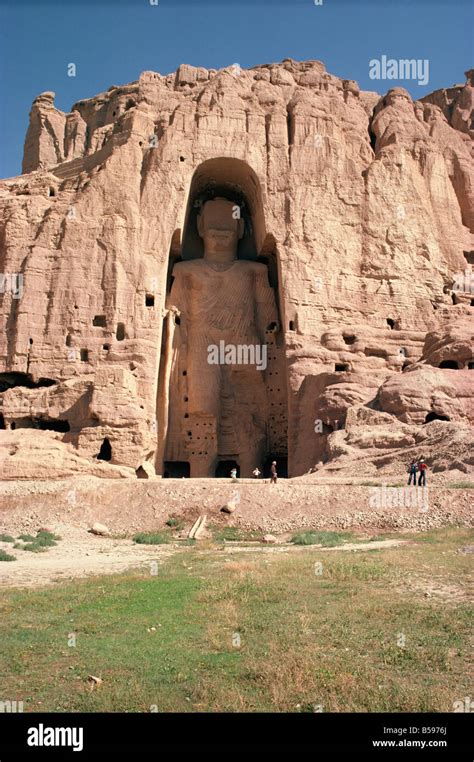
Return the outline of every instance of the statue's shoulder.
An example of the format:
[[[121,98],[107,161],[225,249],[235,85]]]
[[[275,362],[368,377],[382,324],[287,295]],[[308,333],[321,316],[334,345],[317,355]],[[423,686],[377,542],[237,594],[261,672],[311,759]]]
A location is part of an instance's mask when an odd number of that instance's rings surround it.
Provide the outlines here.
[[[191,259],[189,260],[185,260],[179,261],[174,265],[173,270],[174,275],[180,274],[184,275],[185,274],[191,273],[202,266],[202,260],[198,259]]]
[[[268,272],[268,268],[265,263],[249,260],[245,262],[248,267],[252,271],[258,276]]]
[[[260,273],[267,270],[267,266],[261,262],[257,262],[253,260],[246,260],[242,259],[238,261],[243,269],[251,270],[256,273]]]

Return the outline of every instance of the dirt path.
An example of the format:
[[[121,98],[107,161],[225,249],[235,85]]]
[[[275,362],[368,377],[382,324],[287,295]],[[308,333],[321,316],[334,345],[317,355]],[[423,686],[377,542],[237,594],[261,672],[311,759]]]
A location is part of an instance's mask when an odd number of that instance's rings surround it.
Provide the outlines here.
[[[149,566],[152,574],[152,562],[161,563],[173,554],[187,551],[185,546],[174,544],[149,546],[137,544],[128,539],[118,539],[96,536],[70,525],[58,524],[53,529],[61,538],[57,545],[41,553],[33,553],[28,551],[13,549],[11,544],[0,542],[0,547],[15,556],[17,560],[13,562],[1,562],[0,567],[0,587],[23,587],[32,588],[57,584],[89,576],[119,573],[133,568]],[[404,540],[386,540],[362,543],[350,543],[332,548],[324,548],[320,546],[297,546],[286,543],[267,545],[243,545],[236,543],[226,543],[223,550],[225,555],[233,555],[237,553],[265,553],[298,552],[304,550],[314,550],[326,552],[335,550],[352,551],[366,551],[397,546],[409,542]],[[207,553],[216,552],[205,547],[202,552]]]
[[[13,549],[11,544],[0,542],[0,547],[17,558],[16,562],[0,562],[0,587],[26,587],[30,588],[70,581],[74,579],[94,575],[119,573],[131,568],[148,565],[155,561],[159,564],[173,553],[180,551],[176,545],[157,545],[153,546],[139,545],[128,539],[115,539],[93,535],[81,529],[65,525],[57,524],[53,530],[62,538],[56,546],[48,548],[45,552],[39,553]]]

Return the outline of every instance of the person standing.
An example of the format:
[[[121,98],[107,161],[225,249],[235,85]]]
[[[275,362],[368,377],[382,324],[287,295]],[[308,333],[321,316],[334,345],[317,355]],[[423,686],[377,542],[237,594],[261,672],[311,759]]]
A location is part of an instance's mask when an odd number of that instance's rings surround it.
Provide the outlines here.
[[[261,473],[257,466],[253,471],[252,473],[254,478],[258,479]]]
[[[235,482],[237,481],[237,470],[234,466],[231,471],[230,474],[232,481]]]
[[[271,478],[270,483],[272,483],[276,484],[278,476],[276,466],[276,461],[273,461],[271,465]]]
[[[419,476],[418,482],[418,486],[422,486],[420,485],[426,486],[426,474],[427,466],[423,458],[421,458],[418,464]]]
[[[408,469],[409,477],[408,482],[408,486],[410,486],[413,478],[413,486],[417,485],[416,484],[416,476],[418,468],[417,462],[413,459],[410,464]]]

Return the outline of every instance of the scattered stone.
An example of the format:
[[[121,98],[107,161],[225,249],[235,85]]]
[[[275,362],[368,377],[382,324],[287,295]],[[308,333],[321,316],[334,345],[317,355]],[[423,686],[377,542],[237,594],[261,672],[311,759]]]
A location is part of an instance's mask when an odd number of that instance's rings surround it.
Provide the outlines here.
[[[262,542],[270,544],[273,543],[277,543],[278,541],[277,537],[271,534],[265,534],[262,538]]]
[[[109,536],[112,534],[107,526],[100,523],[94,523],[93,525],[88,531],[93,534],[101,536]]]
[[[103,682],[102,679],[98,677],[93,675],[89,675],[88,678],[89,684],[90,682],[91,690],[93,690],[96,686],[100,686]]]
[[[237,507],[235,503],[230,501],[230,502],[226,503],[220,510],[225,513],[230,514],[231,514],[235,511]]]

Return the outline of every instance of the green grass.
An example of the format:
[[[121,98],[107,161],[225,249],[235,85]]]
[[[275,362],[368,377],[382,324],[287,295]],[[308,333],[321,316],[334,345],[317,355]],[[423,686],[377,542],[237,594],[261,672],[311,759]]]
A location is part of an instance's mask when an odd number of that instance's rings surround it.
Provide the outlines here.
[[[183,521],[178,519],[174,517],[170,517],[166,522],[166,525],[172,528],[178,529],[182,529],[184,525]]]
[[[0,540],[1,542],[14,543],[15,541],[15,539],[11,536],[7,534],[0,534]]]
[[[343,544],[344,542],[355,539],[353,533],[330,531],[316,531],[310,530],[297,533],[292,537],[291,542],[297,545],[321,545],[325,547],[332,547]]]
[[[452,482],[447,484],[448,489],[449,488],[460,489],[474,489],[474,482],[466,481],[461,481],[457,482]]]
[[[149,545],[165,544],[169,543],[173,539],[170,535],[163,532],[155,532],[153,533],[138,533],[134,535],[133,539],[135,543],[142,544],[151,544]]]
[[[20,535],[18,539],[23,541],[21,542],[15,541],[14,548],[36,553],[43,552],[48,548],[57,545],[57,541],[61,539],[60,537],[46,530],[38,530],[36,536],[26,534]]]
[[[226,526],[218,527],[216,526],[211,528],[213,539],[217,542],[233,541],[238,542],[254,541],[262,538],[263,534],[261,531],[244,529],[236,526]]]
[[[4,561],[6,562],[11,561],[15,561],[16,557],[8,553],[2,549],[0,549],[0,561]]]
[[[464,589],[472,560],[457,549],[474,541],[467,529],[449,528],[429,533],[436,542],[416,542],[371,553],[337,550],[327,553],[303,549],[298,552],[247,551],[228,554],[219,550],[190,548],[168,557],[154,577],[146,569],[118,575],[82,580],[38,590],[4,590],[0,601],[1,683],[4,694],[24,701],[25,711],[116,711],[149,712],[152,705],[165,712],[308,711],[320,703],[325,712],[415,712],[453,712],[453,702],[469,694],[468,668],[473,611],[464,598],[454,594]],[[104,681],[91,692],[88,680],[91,673]],[[427,586],[439,586],[440,595],[424,596]],[[69,633],[76,635],[76,647],[68,647]],[[405,636],[405,647],[398,645],[400,633]],[[235,633],[239,634],[241,647],[235,647]]]

